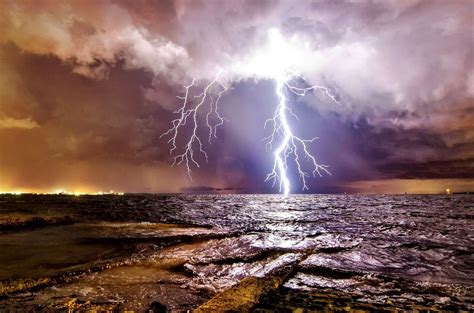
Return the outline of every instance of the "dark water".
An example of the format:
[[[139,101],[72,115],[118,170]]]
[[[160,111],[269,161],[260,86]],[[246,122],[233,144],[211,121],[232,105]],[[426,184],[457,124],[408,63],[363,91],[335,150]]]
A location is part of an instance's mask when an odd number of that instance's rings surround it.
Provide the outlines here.
[[[77,220],[77,224],[0,235],[0,279],[46,275],[60,268],[114,257],[134,250],[125,244],[140,238],[152,238],[149,243],[167,236],[162,228],[147,228],[148,223],[172,223],[205,226],[214,232],[238,234],[219,242],[220,249],[226,249],[224,254],[241,255],[231,270],[223,265],[218,269],[202,260],[215,258],[211,252],[203,253],[200,261],[188,264],[202,264],[192,270],[213,278],[217,289],[227,285],[221,281],[253,273],[248,264],[240,264],[245,257],[265,252],[265,256],[273,253],[277,257],[289,254],[298,254],[304,256],[297,269],[274,297],[261,305],[261,309],[275,310],[278,303],[285,306],[285,301],[304,301],[303,295],[319,289],[360,293],[374,302],[396,294],[397,299],[404,301],[463,304],[472,309],[474,278],[474,197],[470,195],[437,196],[429,195],[368,196],[364,195],[298,195],[292,196],[254,195],[168,195],[82,196],[0,196],[0,213],[4,215],[14,214],[47,215],[71,215]],[[189,229],[189,238],[204,232]],[[298,296],[291,296],[296,291]]]

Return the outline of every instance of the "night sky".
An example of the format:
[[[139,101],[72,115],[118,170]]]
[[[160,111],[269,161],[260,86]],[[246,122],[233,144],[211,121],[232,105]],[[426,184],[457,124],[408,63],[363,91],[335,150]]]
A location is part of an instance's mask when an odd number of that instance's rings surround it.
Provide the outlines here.
[[[17,190],[43,192],[62,190],[89,192],[112,190],[127,192],[188,192],[259,193],[278,192],[265,179],[273,164],[271,152],[265,150],[263,139],[270,131],[263,128],[264,121],[271,116],[277,102],[274,79],[236,68],[259,53],[265,55],[269,29],[278,29],[299,52],[298,70],[304,77],[304,84],[326,85],[342,103],[337,104],[318,92],[291,99],[291,106],[300,119],[291,121],[294,131],[305,138],[320,137],[310,148],[319,161],[330,166],[331,175],[308,180],[309,193],[348,192],[412,193],[474,190],[474,2],[469,0],[343,1],[167,1],[4,1],[0,2],[0,192]],[[229,121],[219,129],[217,139],[205,146],[210,162],[199,157],[201,167],[193,169],[193,181],[189,180],[183,167],[171,167],[170,147],[160,135],[169,128],[186,85],[196,78],[198,90],[213,79],[219,70],[229,90],[221,100],[221,112]],[[297,176],[291,175],[297,190]],[[199,130],[205,138],[205,128]]]

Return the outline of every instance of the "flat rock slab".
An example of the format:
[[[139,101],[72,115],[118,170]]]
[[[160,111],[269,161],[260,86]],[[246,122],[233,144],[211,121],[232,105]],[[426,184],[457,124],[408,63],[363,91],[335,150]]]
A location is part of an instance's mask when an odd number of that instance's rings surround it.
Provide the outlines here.
[[[67,215],[65,216],[38,216],[22,215],[18,215],[8,216],[4,215],[0,217],[0,233],[5,232],[21,231],[39,228],[47,226],[58,225],[64,225],[71,224],[75,222],[74,218]]]
[[[194,312],[198,313],[211,312],[251,312],[254,307],[259,303],[262,297],[278,289],[283,283],[294,271],[296,266],[301,260],[304,255],[298,254],[284,255],[269,263],[269,266],[261,271],[258,276],[250,276],[243,279],[236,285],[218,294],[210,300],[197,308]]]

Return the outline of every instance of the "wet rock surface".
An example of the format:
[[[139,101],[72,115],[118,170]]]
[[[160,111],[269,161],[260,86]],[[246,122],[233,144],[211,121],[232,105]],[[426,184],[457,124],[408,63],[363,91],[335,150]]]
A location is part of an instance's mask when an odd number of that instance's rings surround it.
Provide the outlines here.
[[[0,311],[53,311],[126,310],[158,312],[196,310],[203,312],[216,311],[219,306],[224,310],[265,312],[282,311],[327,311],[440,310],[445,311],[474,310],[474,197],[468,195],[446,196],[243,196],[190,196],[172,195],[68,196],[0,195],[0,227],[7,224],[0,236]]]
[[[29,230],[48,226],[73,224],[75,221],[73,218],[67,215],[65,216],[37,216],[25,215],[13,214],[9,216],[7,215],[0,215],[0,234],[2,233],[20,231]]]

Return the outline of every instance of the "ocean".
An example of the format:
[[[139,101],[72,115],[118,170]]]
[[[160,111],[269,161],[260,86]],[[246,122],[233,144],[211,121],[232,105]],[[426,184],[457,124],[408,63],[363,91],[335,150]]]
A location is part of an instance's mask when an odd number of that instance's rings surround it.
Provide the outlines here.
[[[243,280],[254,277],[259,281],[279,276],[278,283],[271,290],[259,291],[249,310],[256,312],[266,312],[348,310],[377,311],[395,309],[410,310],[419,309],[453,311],[474,309],[474,195],[188,195],[126,194],[93,196],[47,195],[0,195],[0,310],[44,310],[48,311],[102,309],[146,311],[184,311],[197,308],[229,289],[238,290]]]

